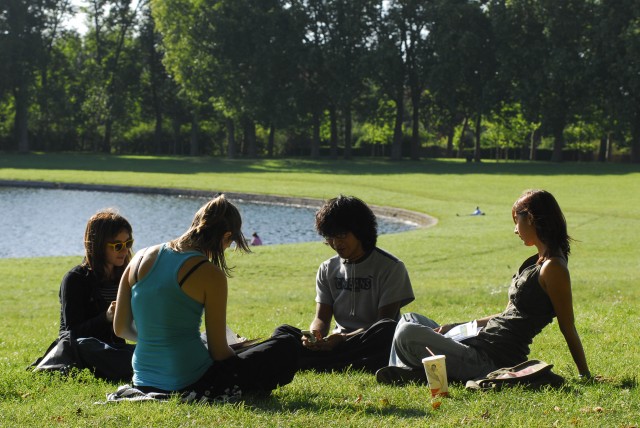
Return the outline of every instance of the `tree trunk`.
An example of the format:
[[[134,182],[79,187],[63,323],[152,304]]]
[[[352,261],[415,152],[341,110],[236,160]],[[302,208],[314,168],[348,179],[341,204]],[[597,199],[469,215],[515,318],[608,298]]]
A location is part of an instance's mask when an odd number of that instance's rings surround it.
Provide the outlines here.
[[[530,137],[530,141],[529,160],[534,161],[537,159],[537,148],[539,144],[540,140],[540,127],[538,127],[531,132]]]
[[[21,153],[26,153],[30,151],[28,136],[28,98],[27,85],[25,81],[21,81],[18,88],[14,92],[14,97],[16,105],[15,109],[14,128],[15,135],[18,143],[18,151]]]
[[[454,143],[455,127],[453,121],[451,121],[447,126],[447,135],[446,156],[448,158],[452,158],[453,156],[453,147]]]
[[[632,136],[631,145],[631,162],[636,163],[640,163],[640,112],[635,114],[635,119],[631,127],[631,138]]]
[[[152,95],[153,105],[155,116],[154,144],[155,152],[156,154],[160,154],[162,150],[163,143],[162,138],[162,111],[159,99],[155,85],[153,85],[151,89]]]
[[[244,125],[244,139],[246,150],[246,154],[248,158],[257,158],[256,135],[256,127],[255,122],[253,119],[246,117]]]
[[[271,158],[273,157],[274,147],[275,131],[275,127],[273,123],[270,126],[268,139],[267,150],[267,155],[270,159]]]
[[[477,114],[475,128],[475,135],[474,158],[474,162],[481,162],[481,129],[482,115],[479,111]]]
[[[349,100],[345,105],[343,115],[344,113],[344,159],[351,159],[352,155],[352,117],[351,104]]]
[[[229,117],[226,118],[227,138],[228,145],[227,152],[227,159],[234,159],[236,156],[237,147],[236,149],[235,130],[235,125],[233,119]]]
[[[461,158],[464,157],[464,141],[466,132],[468,125],[468,118],[469,117],[465,116],[460,136],[458,142],[458,147],[457,158]]]
[[[331,106],[329,110],[330,116],[330,159],[337,159],[337,147],[338,135],[337,116],[335,107]]]
[[[554,138],[553,149],[551,160],[553,162],[562,162],[563,158],[564,136],[564,127],[565,129],[564,121],[557,121],[552,128],[552,133]]]
[[[199,125],[198,116],[195,112],[192,116],[191,130],[190,135],[190,156],[197,156],[199,153]]]
[[[396,113],[395,117],[393,138],[391,152],[391,160],[401,160],[402,156],[402,140],[403,136],[402,132],[404,113],[403,92],[403,88],[401,88],[395,100],[396,108]]]
[[[318,158],[320,151],[320,112],[318,108],[314,108],[312,116],[313,135],[312,137],[310,154],[311,158]]]
[[[108,108],[106,113],[105,128],[105,132],[102,144],[102,152],[107,153],[111,153],[111,140],[113,121],[111,115],[111,108]]]
[[[179,142],[181,125],[179,121],[174,117],[172,120],[173,138],[173,143],[172,154],[177,154],[177,147]]]
[[[607,161],[606,160],[607,151],[609,138],[610,134],[606,133],[607,134],[602,135],[600,139],[599,149],[598,156],[598,161],[603,162]]]
[[[420,93],[419,88],[411,88],[412,110],[412,134],[410,155],[412,160],[419,160],[420,156],[419,121],[419,115],[420,107],[419,109]]]

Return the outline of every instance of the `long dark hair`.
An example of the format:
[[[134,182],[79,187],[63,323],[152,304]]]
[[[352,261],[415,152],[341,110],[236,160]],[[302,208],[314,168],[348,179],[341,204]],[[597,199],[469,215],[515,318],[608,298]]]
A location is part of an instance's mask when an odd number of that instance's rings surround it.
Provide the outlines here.
[[[541,256],[544,258],[561,255],[568,260],[570,252],[570,243],[572,239],[568,234],[566,220],[561,208],[552,194],[544,190],[526,190],[514,204],[512,208],[512,216],[519,215],[531,215],[538,239],[546,245],[546,252]]]
[[[375,215],[365,202],[356,197],[340,195],[327,201],[316,213],[316,229],[319,234],[325,237],[330,237],[345,233],[351,232],[361,243],[364,250],[369,251],[375,247],[377,242],[377,221]]]
[[[223,245],[224,233],[231,232],[231,238],[236,244],[236,248],[245,252],[251,252],[241,229],[242,221],[239,211],[231,202],[227,201],[224,195],[220,194],[209,201],[198,210],[194,217],[191,225],[187,231],[177,239],[169,242],[169,246],[177,251],[184,251],[190,249],[195,249],[205,254],[213,264],[222,269],[226,276],[230,276],[231,268],[227,267]]]
[[[132,228],[129,222],[114,209],[109,208],[99,211],[90,218],[87,223],[84,236],[85,256],[82,265],[87,266],[92,270],[101,281],[110,280],[114,280],[119,281],[127,265],[132,257],[132,252],[130,248],[127,254],[125,262],[122,266],[114,266],[109,279],[105,270],[107,243],[112,240],[122,231],[126,231],[130,237],[129,239],[133,239]]]

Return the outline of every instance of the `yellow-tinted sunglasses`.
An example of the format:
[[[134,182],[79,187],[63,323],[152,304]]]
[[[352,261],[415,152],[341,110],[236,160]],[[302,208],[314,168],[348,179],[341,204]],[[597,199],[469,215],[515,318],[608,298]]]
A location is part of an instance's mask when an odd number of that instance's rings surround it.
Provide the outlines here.
[[[127,249],[131,249],[134,242],[135,241],[132,239],[122,242],[118,242],[108,243],[106,244],[111,247],[115,252],[119,252],[123,250],[126,246]]]

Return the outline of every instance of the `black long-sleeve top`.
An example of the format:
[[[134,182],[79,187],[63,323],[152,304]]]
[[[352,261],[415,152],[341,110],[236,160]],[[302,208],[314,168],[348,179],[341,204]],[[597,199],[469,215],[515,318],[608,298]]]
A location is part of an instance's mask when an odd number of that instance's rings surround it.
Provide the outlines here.
[[[125,343],[125,341],[114,334],[112,323],[106,320],[106,312],[111,302],[107,302],[100,294],[100,282],[93,271],[86,266],[78,265],[70,270],[64,277],[60,286],[59,297],[61,306],[60,323],[60,334],[64,331],[70,331],[76,338],[93,337],[108,343]]]

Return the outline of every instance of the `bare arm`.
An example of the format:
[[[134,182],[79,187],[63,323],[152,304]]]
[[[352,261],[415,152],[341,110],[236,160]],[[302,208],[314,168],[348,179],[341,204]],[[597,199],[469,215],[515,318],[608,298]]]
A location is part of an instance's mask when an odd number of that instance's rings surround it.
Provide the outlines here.
[[[135,327],[131,305],[131,293],[130,272],[132,264],[129,264],[122,276],[118,291],[114,316],[113,321],[113,326],[115,334],[120,337],[130,341],[137,342],[137,331]]]
[[[378,308],[378,314],[377,321],[387,318],[391,319],[395,319],[398,314],[400,310],[401,304],[400,302],[397,302]]]
[[[476,320],[478,327],[485,327],[490,320],[495,317],[501,314],[502,313],[495,313],[497,314],[490,315],[483,318],[476,319]]]
[[[564,261],[557,258],[553,258],[544,262],[540,275],[540,284],[550,298],[556,314],[560,330],[564,337],[577,368],[580,375],[590,377],[590,374],[584,350],[579,335],[575,326],[574,312],[573,310],[571,284],[569,272]]]
[[[214,361],[224,360],[235,355],[234,351],[228,346],[226,335],[226,313],[228,289],[227,279],[223,272],[210,263],[205,263],[196,270],[183,285],[183,291],[188,295],[204,305],[205,325],[209,354]],[[189,263],[185,263],[179,275],[186,272],[201,259],[195,258]]]
[[[314,333],[318,339],[325,337],[329,332],[330,328],[330,324],[333,316],[333,309],[331,305],[320,303],[316,303],[316,315],[309,328],[313,332],[318,332]]]

